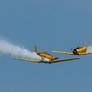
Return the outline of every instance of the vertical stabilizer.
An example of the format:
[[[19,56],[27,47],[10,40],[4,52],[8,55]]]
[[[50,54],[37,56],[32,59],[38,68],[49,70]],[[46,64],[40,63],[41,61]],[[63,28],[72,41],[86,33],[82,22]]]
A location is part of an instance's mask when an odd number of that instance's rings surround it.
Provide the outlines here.
[[[35,45],[35,53],[37,53],[37,45]]]
[[[83,47],[87,48],[87,42],[85,40],[85,46]]]

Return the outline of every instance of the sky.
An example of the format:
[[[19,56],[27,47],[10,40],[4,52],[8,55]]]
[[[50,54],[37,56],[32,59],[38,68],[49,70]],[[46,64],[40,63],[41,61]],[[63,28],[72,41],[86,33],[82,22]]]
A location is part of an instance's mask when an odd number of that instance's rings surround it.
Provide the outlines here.
[[[52,50],[69,51],[79,45],[83,46],[85,41],[87,41],[88,46],[92,46],[92,38],[91,40],[92,34],[92,1],[90,0],[0,0],[0,38],[6,39],[13,43],[24,47],[31,51],[34,51],[34,46],[37,45],[39,49],[37,50],[41,51],[45,50],[52,54],[52,55],[56,57],[60,57],[60,59],[67,58],[76,57],[78,56],[72,56],[68,55],[51,53]],[[62,92],[92,92],[92,60],[92,55],[82,56],[80,56],[81,60],[75,60],[75,62],[70,61],[68,62],[59,63],[55,64],[47,64],[29,63],[19,62],[11,59],[13,58],[13,57],[9,55],[4,55],[0,52],[0,91],[3,92],[26,92],[24,91],[31,92],[57,92],[55,91]]]

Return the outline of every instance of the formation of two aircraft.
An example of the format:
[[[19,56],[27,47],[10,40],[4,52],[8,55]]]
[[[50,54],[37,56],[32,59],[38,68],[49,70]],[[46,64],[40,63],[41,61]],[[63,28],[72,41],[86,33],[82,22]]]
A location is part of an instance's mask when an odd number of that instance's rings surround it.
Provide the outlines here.
[[[40,52],[37,51],[37,46],[35,46],[35,53],[41,57],[43,59],[41,60],[35,60],[20,58],[12,58],[15,60],[21,60],[34,62],[43,63],[49,63],[47,64],[54,63],[61,62],[73,60],[80,59],[80,57],[74,58],[64,59],[58,60],[58,58],[56,58],[51,55],[47,52],[44,51]],[[51,51],[55,53],[60,53],[72,55],[83,55],[92,54],[92,52],[87,52],[87,49],[92,49],[92,48],[87,48],[87,44],[86,41],[84,47],[82,47],[80,46],[75,49],[73,49],[72,53],[68,52],[55,51]],[[49,61],[44,60],[45,58],[49,60]]]

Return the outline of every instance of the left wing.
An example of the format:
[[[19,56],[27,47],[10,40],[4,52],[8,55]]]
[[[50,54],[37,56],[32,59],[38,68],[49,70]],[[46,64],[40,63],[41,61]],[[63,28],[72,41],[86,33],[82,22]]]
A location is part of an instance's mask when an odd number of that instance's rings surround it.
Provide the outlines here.
[[[72,58],[59,60],[56,60],[52,63],[55,63],[67,61],[80,59],[80,57],[76,57],[78,58]]]

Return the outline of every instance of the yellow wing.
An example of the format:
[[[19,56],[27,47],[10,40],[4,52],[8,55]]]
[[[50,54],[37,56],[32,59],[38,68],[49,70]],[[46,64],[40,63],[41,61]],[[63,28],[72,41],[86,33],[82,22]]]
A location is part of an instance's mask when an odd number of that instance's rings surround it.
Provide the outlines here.
[[[72,58],[59,60],[51,61],[46,61],[34,60],[27,59],[21,58],[12,58],[15,60],[22,60],[31,62],[44,63],[55,63],[67,61],[73,60],[80,59],[79,57],[75,58]]]
[[[39,63],[43,61],[39,60],[34,60],[21,58],[12,58],[15,60],[21,60],[33,62],[38,62]]]
[[[52,63],[55,63],[67,61],[80,59],[80,57],[76,57],[78,58],[72,58],[59,60],[56,60]]]
[[[67,52],[55,51],[51,51],[57,53],[61,53],[66,54],[73,55],[75,54]]]
[[[85,55],[92,54],[92,52],[87,52],[83,53],[79,53],[79,55]]]

